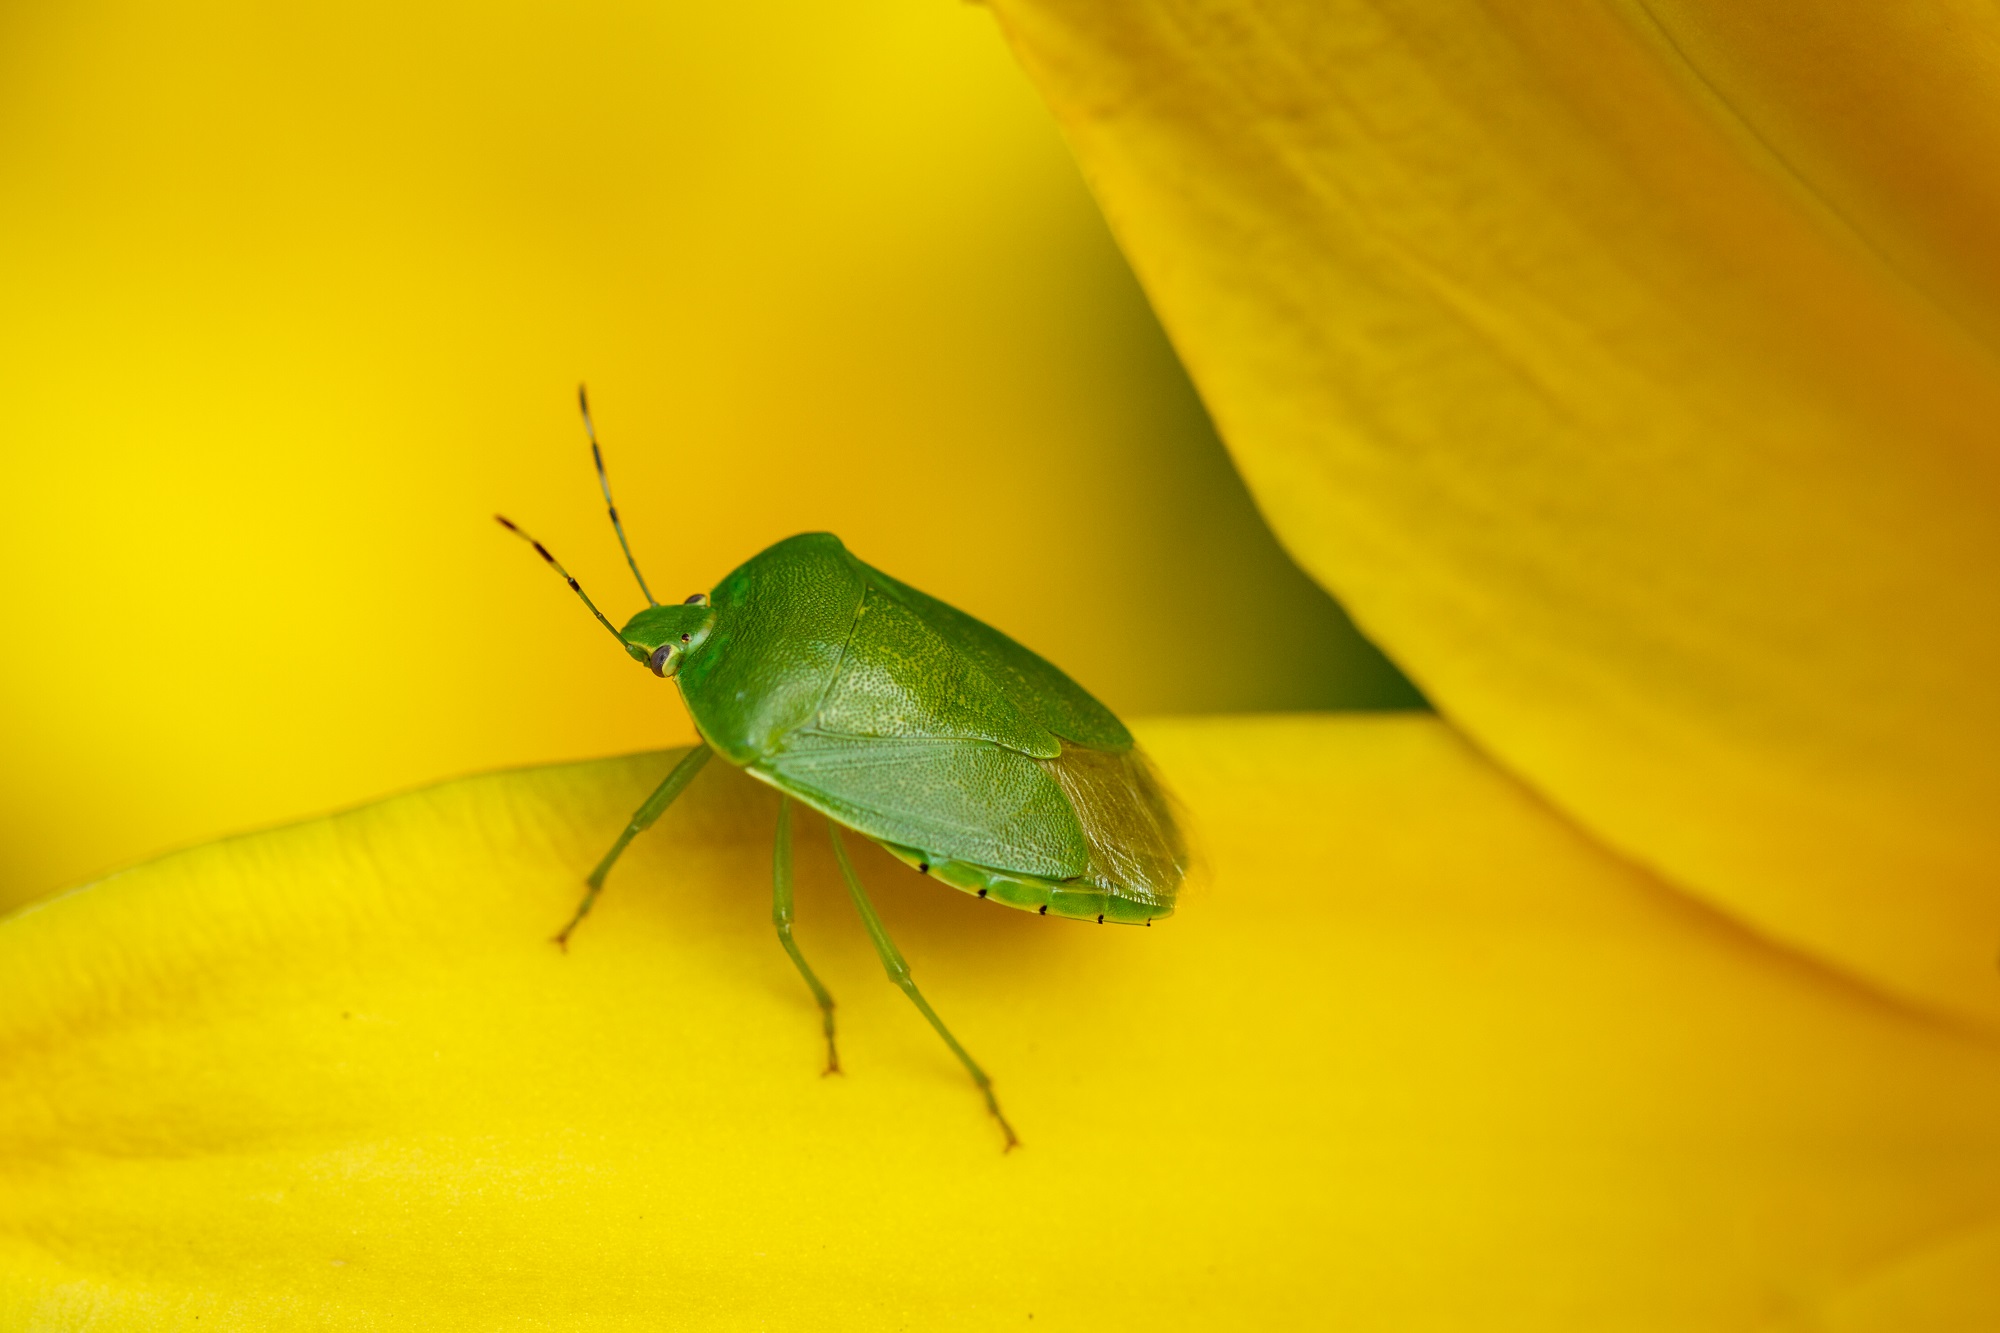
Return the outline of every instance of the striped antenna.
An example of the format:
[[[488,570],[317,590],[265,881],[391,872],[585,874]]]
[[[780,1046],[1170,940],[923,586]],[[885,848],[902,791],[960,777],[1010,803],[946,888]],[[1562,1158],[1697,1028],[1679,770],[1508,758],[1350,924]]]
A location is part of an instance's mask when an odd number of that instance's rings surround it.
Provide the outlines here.
[[[495,514],[496,522],[530,544],[539,555],[562,576],[570,588],[584,603],[600,623],[624,646],[623,637],[586,594],[578,582],[541,543],[504,516]]]
[[[579,384],[578,402],[591,447],[593,458],[610,519],[630,567],[650,606],[659,605],[645,581],[630,547],[611,493],[605,466],[595,433],[584,385]]]

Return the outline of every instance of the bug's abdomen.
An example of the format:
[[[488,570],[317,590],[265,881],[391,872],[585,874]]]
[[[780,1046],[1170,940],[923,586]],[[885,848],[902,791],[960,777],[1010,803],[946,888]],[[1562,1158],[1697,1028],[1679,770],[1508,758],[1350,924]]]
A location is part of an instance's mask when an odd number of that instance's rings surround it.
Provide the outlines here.
[[[1098,885],[1087,878],[1057,880],[1003,871],[980,865],[950,860],[933,853],[883,841],[885,849],[902,861],[944,883],[978,897],[1039,914],[1110,924],[1143,924],[1173,914],[1175,899],[1134,898]]]

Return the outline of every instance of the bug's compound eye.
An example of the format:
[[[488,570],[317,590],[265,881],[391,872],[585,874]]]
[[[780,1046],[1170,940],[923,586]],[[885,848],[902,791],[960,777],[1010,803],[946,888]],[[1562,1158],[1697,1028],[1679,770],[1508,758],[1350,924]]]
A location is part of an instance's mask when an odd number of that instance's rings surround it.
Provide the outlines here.
[[[685,605],[706,605],[708,601],[707,593],[696,593],[687,597],[684,602]]]
[[[648,664],[655,674],[664,677],[666,673],[664,668],[670,659],[675,648],[674,644],[661,644],[651,655]]]

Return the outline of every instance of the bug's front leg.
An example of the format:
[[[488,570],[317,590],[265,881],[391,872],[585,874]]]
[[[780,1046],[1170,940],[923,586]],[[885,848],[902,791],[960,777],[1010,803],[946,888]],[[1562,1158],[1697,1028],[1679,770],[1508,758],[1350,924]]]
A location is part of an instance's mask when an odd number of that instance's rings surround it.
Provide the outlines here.
[[[848,858],[837,826],[829,820],[828,825],[837,861],[855,903],[891,981],[906,994],[968,1071],[1005,1136],[1005,1151],[1017,1146],[1020,1142],[997,1104],[991,1080],[949,1031],[915,985],[907,964],[889,937]]]
[[[835,1041],[834,1001],[804,959],[793,938],[793,899],[792,844],[790,820],[791,799],[780,793],[773,867],[774,896],[773,903],[773,920],[781,945],[794,963],[822,1011],[827,1060],[823,1075],[840,1073]]]
[[[707,743],[698,743],[674,768],[634,814],[623,832],[587,878],[587,890],[574,915],[553,940],[566,951],[568,938],[589,912],[610,870],[634,838],[651,826],[683,791],[712,755]]]

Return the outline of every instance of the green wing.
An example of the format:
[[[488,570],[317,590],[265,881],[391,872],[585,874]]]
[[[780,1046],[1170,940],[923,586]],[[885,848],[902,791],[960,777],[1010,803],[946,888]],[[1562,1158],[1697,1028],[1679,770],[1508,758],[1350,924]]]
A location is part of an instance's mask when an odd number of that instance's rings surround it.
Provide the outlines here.
[[[840,662],[818,703],[810,726],[816,731],[847,736],[913,740],[982,740],[1028,755],[1049,759],[1061,751],[1059,738],[1033,718],[982,666],[940,633],[921,614],[872,585],[863,595],[850,627]]]
[[[947,604],[858,561],[873,591],[879,590],[911,611],[940,638],[994,682],[1022,713],[1068,744],[1115,752],[1131,748],[1130,733],[1113,713],[1057,667],[999,631]]]
[[[936,856],[1054,880],[1082,877],[1092,864],[1089,844],[1062,787],[1035,759],[984,740],[853,737],[805,729],[790,736],[784,749],[750,766],[752,772],[863,834]]]
[[[1170,911],[1185,873],[1187,855],[1169,800],[1138,749],[1116,753],[1067,746],[1055,759],[1033,758],[984,740],[853,737],[806,729],[792,734],[785,748],[750,766],[751,772],[865,835],[946,861],[956,861],[1053,882],[1087,885],[1128,901]]]

